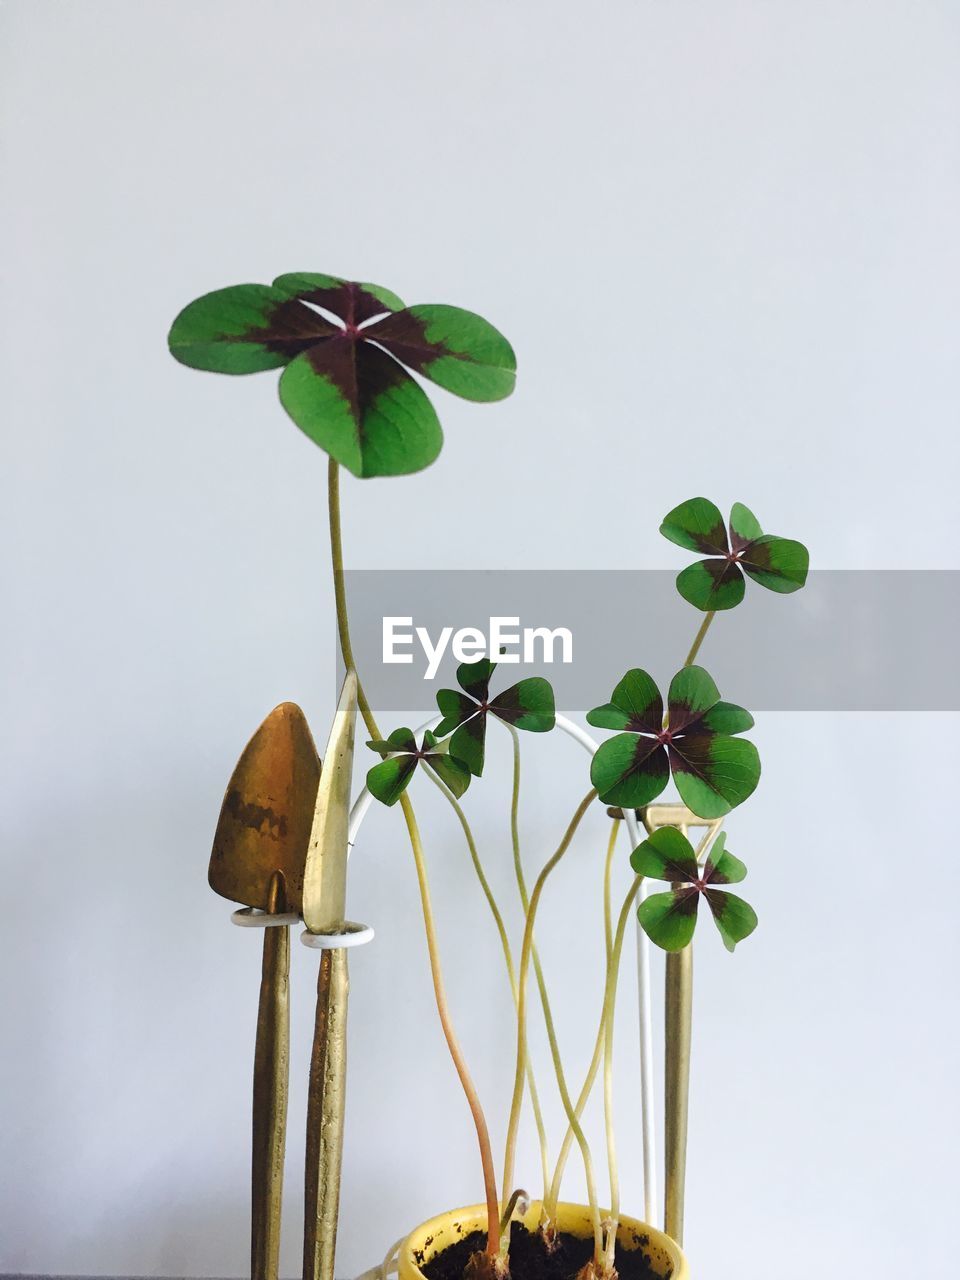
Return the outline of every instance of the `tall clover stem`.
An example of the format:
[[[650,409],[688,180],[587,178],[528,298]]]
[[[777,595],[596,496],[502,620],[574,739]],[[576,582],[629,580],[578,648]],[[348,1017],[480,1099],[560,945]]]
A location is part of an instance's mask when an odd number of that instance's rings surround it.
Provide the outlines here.
[[[557,849],[542,869],[534,885],[526,914],[518,980],[517,1057],[513,1094],[507,1132],[504,1163],[503,1186],[512,1185],[524,1078],[524,1061],[527,1050],[526,1019],[526,989],[532,950],[534,925],[538,907],[546,881],[565,854],[582,818],[598,793],[592,788],[580,803]],[[594,1240],[594,1260],[598,1268],[602,1266],[603,1250],[602,1228],[596,1191],[596,1183],[590,1149],[564,1083],[562,1098],[567,1115],[580,1147],[585,1169],[588,1197],[593,1222]]]
[[[486,1118],[454,1029],[448,1006],[422,843],[414,812],[408,796],[402,795],[400,802],[414,857],[436,1004],[444,1036],[474,1122],[482,1163],[488,1221],[486,1253],[492,1258],[499,1252],[499,1206],[492,1150]],[[330,541],[339,643],[345,666],[356,671],[350,635],[344,578],[339,487],[339,465],[330,457],[328,472],[328,502]],[[379,740],[382,736],[358,675],[358,703],[362,717],[371,737]]]
[[[513,726],[505,725],[511,734],[513,747],[513,780],[511,810],[511,831],[515,877],[525,917],[529,909],[529,898],[521,853],[519,833],[520,755],[519,734]],[[562,1061],[556,1029],[542,966],[532,932],[531,937],[531,953],[536,981],[546,1029],[551,1056],[561,1098],[570,1098]],[[549,1179],[545,1168],[544,1175],[544,1194],[541,1211],[541,1227],[549,1227],[555,1214],[548,1214],[548,1201]]]
[[[497,902],[482,865],[472,830],[464,810],[451,790],[435,773],[428,769],[424,770],[451,805],[459,819],[469,850],[474,870],[493,917],[500,941],[515,1007],[518,1008],[518,988],[512,953],[505,925]],[[532,1063],[527,1052],[525,1068],[540,1149],[543,1181],[546,1190],[548,1175],[548,1153],[546,1133]],[[506,1187],[503,1192],[506,1199]]]
[[[337,624],[340,647],[345,666],[356,671],[356,666],[350,633],[345,587],[340,506],[340,465],[330,456],[328,468],[328,501],[329,531]],[[358,703],[362,718],[371,735],[379,740],[382,736],[357,672],[358,682]]]
[[[631,909],[639,891],[643,878],[637,876],[627,894],[619,914],[607,969],[603,1004],[592,1059],[574,1111],[578,1119],[582,1114],[593,1088],[604,1052],[608,1016],[612,1020],[624,937]],[[551,1184],[550,1201],[554,1209],[559,1199],[561,1183],[573,1136],[573,1129],[568,1126]],[[614,1174],[613,1183],[617,1180]]]

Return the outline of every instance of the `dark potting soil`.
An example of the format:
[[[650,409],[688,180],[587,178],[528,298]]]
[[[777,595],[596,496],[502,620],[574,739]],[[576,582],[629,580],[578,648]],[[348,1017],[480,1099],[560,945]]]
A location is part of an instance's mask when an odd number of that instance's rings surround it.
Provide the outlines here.
[[[509,1257],[511,1280],[573,1280],[593,1256],[593,1237],[579,1238],[566,1233],[558,1233],[554,1249],[549,1253],[540,1234],[528,1231],[521,1223],[513,1222]],[[461,1280],[468,1261],[474,1253],[484,1250],[487,1240],[485,1232],[476,1231],[456,1242],[420,1266],[426,1280]],[[662,1280],[644,1247],[648,1242],[648,1237],[637,1235],[637,1249],[626,1250],[616,1246],[615,1265],[620,1280]]]

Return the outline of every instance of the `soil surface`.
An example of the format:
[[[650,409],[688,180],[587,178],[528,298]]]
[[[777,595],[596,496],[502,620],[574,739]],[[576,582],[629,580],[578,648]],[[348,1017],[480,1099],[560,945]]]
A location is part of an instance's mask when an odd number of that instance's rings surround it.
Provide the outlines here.
[[[581,1268],[592,1259],[593,1251],[593,1237],[583,1239],[562,1232],[558,1234],[554,1251],[548,1252],[541,1237],[515,1221],[511,1228],[510,1263],[510,1280],[574,1280]],[[461,1280],[469,1258],[486,1247],[486,1233],[477,1230],[420,1265],[426,1280]],[[650,1258],[644,1247],[648,1238],[639,1234],[636,1249],[624,1250],[618,1244],[615,1259],[619,1280],[662,1280],[660,1273],[653,1268]]]

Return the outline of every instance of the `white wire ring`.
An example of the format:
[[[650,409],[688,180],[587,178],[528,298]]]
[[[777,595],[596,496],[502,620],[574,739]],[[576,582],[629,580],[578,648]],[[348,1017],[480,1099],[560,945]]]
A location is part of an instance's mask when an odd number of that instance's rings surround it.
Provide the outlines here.
[[[296,913],[282,913],[272,914],[253,907],[244,907],[234,911],[231,916],[231,922],[236,925],[249,928],[264,928],[297,925],[300,921],[300,916]]]
[[[340,933],[313,933],[305,929],[300,936],[301,943],[310,948],[323,950],[330,949],[342,949],[361,946],[373,940],[375,932],[372,927],[346,921]]]

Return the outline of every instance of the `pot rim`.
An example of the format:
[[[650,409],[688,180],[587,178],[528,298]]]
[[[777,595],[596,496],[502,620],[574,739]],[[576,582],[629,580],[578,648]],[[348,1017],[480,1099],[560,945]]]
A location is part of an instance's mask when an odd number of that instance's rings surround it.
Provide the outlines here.
[[[486,1229],[487,1212],[485,1204],[476,1204],[441,1213],[414,1228],[401,1243],[398,1256],[399,1280],[425,1280],[419,1265],[471,1232]],[[648,1239],[645,1248],[649,1248],[654,1264],[661,1272],[665,1280],[689,1280],[689,1271],[686,1259],[677,1243],[663,1232],[639,1219],[620,1214],[617,1240],[628,1245],[640,1234]],[[590,1207],[571,1202],[560,1201],[557,1206],[557,1228],[581,1237],[593,1234]],[[539,1221],[541,1201],[532,1201],[525,1214],[516,1216],[529,1229],[534,1231]]]

